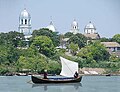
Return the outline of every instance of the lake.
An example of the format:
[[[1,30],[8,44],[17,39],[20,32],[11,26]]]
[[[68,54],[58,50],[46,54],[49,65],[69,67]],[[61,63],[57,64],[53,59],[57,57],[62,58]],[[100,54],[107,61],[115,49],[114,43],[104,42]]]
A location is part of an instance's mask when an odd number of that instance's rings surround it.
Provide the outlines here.
[[[83,78],[81,82],[82,83],[78,83],[62,84],[41,84],[43,85],[38,84],[34,84],[29,81],[31,80],[30,76],[0,76],[0,92],[120,92],[120,76],[107,76],[109,77],[103,76],[83,76]]]

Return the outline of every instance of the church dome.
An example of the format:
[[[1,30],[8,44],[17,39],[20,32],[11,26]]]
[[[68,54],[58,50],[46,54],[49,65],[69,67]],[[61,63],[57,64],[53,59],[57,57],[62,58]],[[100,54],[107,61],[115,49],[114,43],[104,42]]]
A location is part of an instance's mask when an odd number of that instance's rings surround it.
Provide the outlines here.
[[[47,28],[53,32],[57,31],[56,30],[52,22],[51,20],[50,25],[47,26],[46,28]]]
[[[95,33],[96,29],[95,27],[91,22],[91,21],[85,26],[84,31],[86,34],[96,34],[96,31]]]
[[[78,26],[78,24],[76,20],[74,20],[72,24],[72,26]]]
[[[91,21],[84,27],[87,29],[97,29],[95,27],[91,22]]]
[[[26,9],[25,9],[21,12],[20,17],[26,18],[30,18],[30,14],[28,13]]]

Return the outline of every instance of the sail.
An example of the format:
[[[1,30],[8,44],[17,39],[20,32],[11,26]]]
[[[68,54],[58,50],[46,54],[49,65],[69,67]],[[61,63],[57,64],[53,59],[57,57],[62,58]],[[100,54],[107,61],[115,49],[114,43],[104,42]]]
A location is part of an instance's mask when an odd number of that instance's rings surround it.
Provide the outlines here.
[[[62,66],[62,69],[60,75],[68,77],[74,77],[74,75],[77,70],[78,73],[78,63],[76,62],[71,61],[66,59],[62,57],[60,57],[61,62]]]

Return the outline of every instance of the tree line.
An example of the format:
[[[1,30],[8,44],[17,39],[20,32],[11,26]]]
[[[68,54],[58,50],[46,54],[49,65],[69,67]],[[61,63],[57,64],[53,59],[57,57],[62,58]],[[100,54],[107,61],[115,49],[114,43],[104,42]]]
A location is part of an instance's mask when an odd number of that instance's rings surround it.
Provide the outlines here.
[[[0,33],[0,74],[4,74],[10,72],[14,73],[15,72],[27,72],[38,73],[42,73],[44,69],[47,69],[49,73],[55,73],[59,74],[61,67],[59,56],[62,56],[66,58],[74,61],[79,63],[79,66],[80,68],[85,67],[93,67],[110,68],[112,72],[113,71],[118,71],[120,66],[120,58],[117,57],[113,55],[110,55],[107,50],[100,42],[116,41],[116,42],[120,43],[120,34],[117,34],[115,35],[111,38],[102,38],[96,41],[92,41],[88,44],[87,45],[87,40],[90,39],[84,36],[85,35],[79,33],[77,34],[73,34],[69,32],[68,32],[64,34],[60,34],[57,32],[53,32],[50,30],[46,28],[41,28],[43,29],[34,30],[30,39],[29,37],[29,47],[27,47],[27,46],[24,35],[25,34],[14,31],[11,31],[7,33]],[[66,48],[56,48],[65,44],[66,46]],[[62,40],[66,38],[70,38],[66,41],[66,43]],[[70,55],[67,55],[66,52],[69,52]]]

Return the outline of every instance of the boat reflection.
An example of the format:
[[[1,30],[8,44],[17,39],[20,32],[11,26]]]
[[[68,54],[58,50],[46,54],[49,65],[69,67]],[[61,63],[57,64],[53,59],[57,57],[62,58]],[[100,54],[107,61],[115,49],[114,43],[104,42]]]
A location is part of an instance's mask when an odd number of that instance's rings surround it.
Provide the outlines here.
[[[47,91],[49,92],[54,91],[58,92],[59,89],[59,92],[64,92],[62,91],[70,92],[74,92],[75,90],[75,92],[80,88],[78,87],[82,87],[82,84],[80,83],[69,83],[65,84],[64,83],[60,84],[32,84],[32,88],[38,87],[39,88],[42,90]]]

